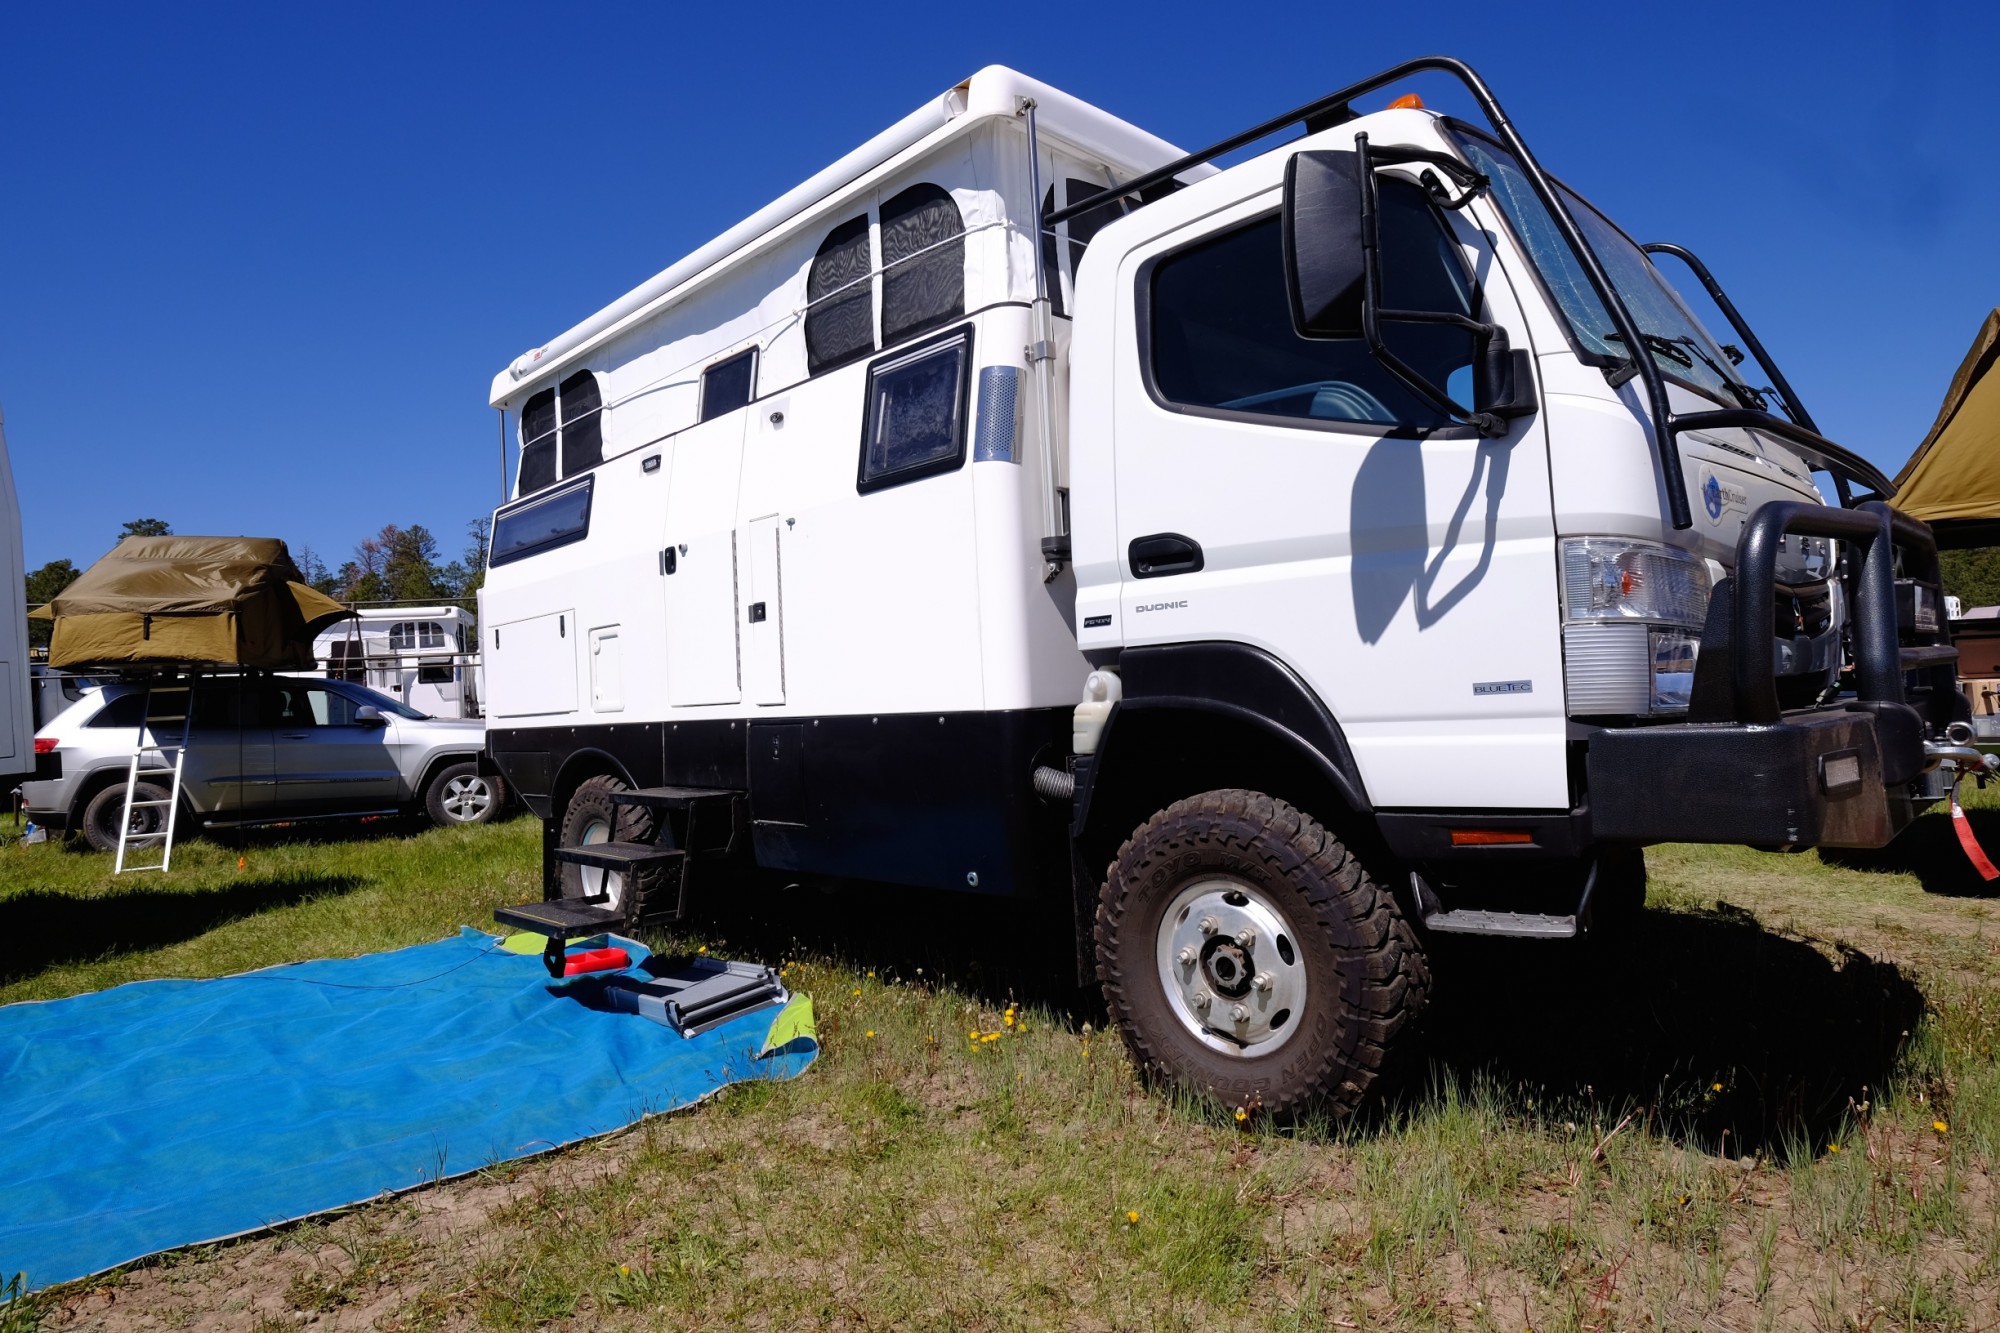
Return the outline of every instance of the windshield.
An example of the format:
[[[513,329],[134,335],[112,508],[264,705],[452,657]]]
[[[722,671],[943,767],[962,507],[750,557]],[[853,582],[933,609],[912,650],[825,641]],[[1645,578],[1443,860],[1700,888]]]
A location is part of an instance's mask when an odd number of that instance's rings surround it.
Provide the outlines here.
[[[1650,355],[1663,372],[1729,405],[1766,409],[1764,398],[1737,374],[1733,361],[1693,315],[1639,247],[1593,207],[1565,187],[1556,186],[1639,329]],[[1630,359],[1612,320],[1571,249],[1511,155],[1480,138],[1463,133],[1457,139],[1472,166],[1491,178],[1492,195],[1570,325],[1576,343],[1586,351],[1621,361]]]

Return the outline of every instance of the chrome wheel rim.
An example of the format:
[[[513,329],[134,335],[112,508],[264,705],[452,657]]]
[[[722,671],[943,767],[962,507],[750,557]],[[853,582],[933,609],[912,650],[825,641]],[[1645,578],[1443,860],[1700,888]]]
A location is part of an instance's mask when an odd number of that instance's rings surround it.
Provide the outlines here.
[[[490,784],[476,774],[451,778],[445,785],[441,797],[441,805],[448,817],[456,822],[472,822],[483,816],[491,807],[493,800]]]
[[[1189,1034],[1212,1050],[1246,1059],[1266,1055],[1284,1045],[1303,1025],[1309,994],[1299,935],[1284,912],[1259,889],[1235,880],[1220,877],[1200,880],[1183,888],[1168,906],[1157,932],[1158,973],[1171,1010]]]
[[[579,880],[585,897],[592,897],[602,894],[606,896],[605,906],[615,910],[621,908],[624,886],[623,877],[615,872],[609,872],[599,867],[579,866]],[[592,818],[583,826],[577,845],[589,846],[614,840],[611,822],[601,818]]]

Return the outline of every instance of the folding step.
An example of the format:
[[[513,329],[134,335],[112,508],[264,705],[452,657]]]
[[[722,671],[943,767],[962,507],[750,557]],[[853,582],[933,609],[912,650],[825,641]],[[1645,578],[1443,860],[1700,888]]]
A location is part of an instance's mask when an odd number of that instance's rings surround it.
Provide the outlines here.
[[[624,913],[607,905],[608,900],[602,895],[590,898],[568,898],[526,903],[493,910],[496,923],[548,937],[553,941],[592,935],[624,924]]]
[[[663,865],[684,859],[686,853],[676,848],[665,848],[649,843],[617,842],[608,841],[584,846],[565,846],[554,849],[554,856],[557,861],[619,872],[630,872],[646,866]]]
[[[653,788],[631,789],[615,792],[610,796],[613,804],[658,809],[687,809],[697,804],[741,796],[742,792],[730,789],[716,789],[676,786],[663,786]]]

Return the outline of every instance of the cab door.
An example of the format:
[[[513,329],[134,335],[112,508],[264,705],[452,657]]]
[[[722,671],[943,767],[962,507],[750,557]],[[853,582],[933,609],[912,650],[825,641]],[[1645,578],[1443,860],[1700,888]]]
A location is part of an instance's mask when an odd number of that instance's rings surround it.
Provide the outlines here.
[[[1375,360],[1360,340],[1304,340],[1293,331],[1282,258],[1279,189],[1269,190],[1135,247],[1120,258],[1115,386],[1115,505],[1121,576],[1118,614],[1125,645],[1228,640],[1266,649],[1299,673],[1337,718],[1376,806],[1568,808],[1551,495],[1539,419],[1517,419],[1503,438],[1451,425]],[[1383,305],[1398,309],[1458,310],[1505,327],[1515,348],[1531,346],[1518,308],[1480,233],[1434,207],[1415,183],[1382,176]],[[1471,400],[1472,337],[1444,326],[1388,325],[1389,346],[1462,402]]]

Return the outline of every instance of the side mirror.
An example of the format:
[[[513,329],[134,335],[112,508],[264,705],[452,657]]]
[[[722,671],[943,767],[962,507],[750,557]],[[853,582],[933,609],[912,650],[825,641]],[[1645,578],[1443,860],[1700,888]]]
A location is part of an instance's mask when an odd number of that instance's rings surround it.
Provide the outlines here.
[[[371,705],[361,705],[355,709],[354,718],[357,725],[368,726],[387,726],[387,719],[379,708]]]
[[[1357,153],[1344,151],[1306,151],[1295,154],[1286,165],[1282,218],[1282,247],[1293,322],[1299,335],[1310,338],[1361,338],[1367,273],[1363,199]]]

